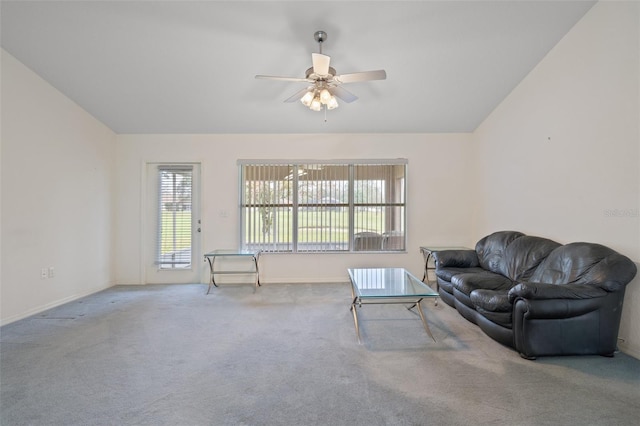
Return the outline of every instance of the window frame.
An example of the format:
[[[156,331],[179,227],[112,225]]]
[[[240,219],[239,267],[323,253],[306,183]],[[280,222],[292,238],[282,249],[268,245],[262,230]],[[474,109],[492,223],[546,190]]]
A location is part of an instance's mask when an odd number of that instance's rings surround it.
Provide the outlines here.
[[[278,254],[307,253],[403,253],[407,251],[407,196],[408,160],[403,158],[396,159],[320,160],[264,160],[246,159],[238,160],[239,174],[239,240],[241,249],[260,250],[264,252]],[[317,242],[310,243],[322,248],[301,250],[300,236],[301,232],[298,221],[301,214],[301,208],[345,208],[348,222],[348,241],[334,244],[346,248],[330,249],[331,243]],[[347,197],[336,203],[311,203],[307,200],[301,200],[299,182],[300,168],[309,166],[322,167],[346,166],[348,171],[348,184]],[[292,181],[292,186],[289,190],[290,202],[286,203],[267,202],[262,204],[246,200],[247,180],[245,173],[248,167],[284,167],[290,168],[289,176]],[[291,213],[289,227],[290,241],[256,242],[249,241],[248,218],[250,208],[289,208]],[[394,186],[392,195],[385,193],[384,200],[377,202],[359,202],[355,196],[355,182],[359,181],[354,170],[364,166],[383,168],[389,166],[402,167],[399,177],[393,175],[385,187]],[[368,246],[357,249],[356,244],[356,210],[359,208],[379,209],[381,216],[383,210],[390,212],[391,219],[385,219],[384,232],[380,232],[381,243],[378,249],[372,249]],[[284,179],[264,179],[265,182],[281,183]],[[400,200],[393,201],[385,198],[393,195]],[[257,186],[261,180],[256,179],[251,181]],[[277,249],[278,245],[285,245],[285,249]],[[322,183],[327,179],[315,181]],[[331,231],[340,228],[330,228]],[[394,240],[394,244],[387,243]],[[396,208],[397,212],[391,211]]]

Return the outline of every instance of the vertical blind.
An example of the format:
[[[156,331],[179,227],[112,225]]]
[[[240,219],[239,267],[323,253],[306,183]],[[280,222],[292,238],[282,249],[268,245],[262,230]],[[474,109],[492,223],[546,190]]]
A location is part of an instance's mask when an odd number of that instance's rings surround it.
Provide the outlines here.
[[[405,199],[406,159],[393,160],[275,161],[240,160],[241,238],[243,248],[275,252],[392,251],[405,251]]]
[[[190,268],[192,260],[192,203],[193,167],[188,165],[160,165],[158,169],[158,221],[156,261],[160,269]]]

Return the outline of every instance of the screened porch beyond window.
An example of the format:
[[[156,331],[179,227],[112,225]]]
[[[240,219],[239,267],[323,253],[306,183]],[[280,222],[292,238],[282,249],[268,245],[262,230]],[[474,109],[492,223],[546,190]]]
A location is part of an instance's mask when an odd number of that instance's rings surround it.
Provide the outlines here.
[[[404,251],[406,246],[405,239],[405,196],[406,160],[377,160],[366,162],[335,161],[331,162],[255,162],[247,160],[239,162],[241,187],[241,233],[242,247],[246,249],[258,249],[268,252],[337,252],[360,251]]]

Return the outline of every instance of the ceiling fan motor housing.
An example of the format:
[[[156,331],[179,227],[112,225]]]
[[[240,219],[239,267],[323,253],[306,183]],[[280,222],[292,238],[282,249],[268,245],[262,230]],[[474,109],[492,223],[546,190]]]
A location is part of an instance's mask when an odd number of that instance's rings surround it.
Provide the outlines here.
[[[305,74],[307,79],[312,79],[317,81],[324,80],[328,80],[332,77],[336,75],[337,75],[336,71],[333,67],[329,67],[328,75],[326,76],[318,76],[314,74],[314,70],[312,66],[306,70]]]

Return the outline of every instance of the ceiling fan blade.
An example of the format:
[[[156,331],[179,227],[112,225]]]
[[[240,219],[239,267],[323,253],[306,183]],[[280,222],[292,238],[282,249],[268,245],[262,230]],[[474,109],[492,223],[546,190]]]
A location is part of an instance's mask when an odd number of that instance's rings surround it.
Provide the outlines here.
[[[286,103],[290,103],[295,102],[300,100],[304,94],[310,90],[308,87],[297,92],[293,95],[285,100],[284,102]]]
[[[306,78],[286,77],[276,76],[260,75],[256,75],[255,78],[258,79],[278,80],[283,81],[304,82],[312,82],[314,81]]]
[[[345,89],[339,86],[334,86],[336,87],[331,87],[328,89],[331,94],[339,98],[345,102],[350,103],[358,99],[358,97]]]
[[[315,74],[320,76],[324,76],[328,75],[329,71],[330,57],[326,55],[316,53],[312,53],[312,57],[313,69]]]
[[[345,74],[333,77],[333,80],[339,83],[347,83],[362,82],[376,80],[382,80],[386,79],[386,72],[383,70],[377,70],[371,71],[360,72]]]

